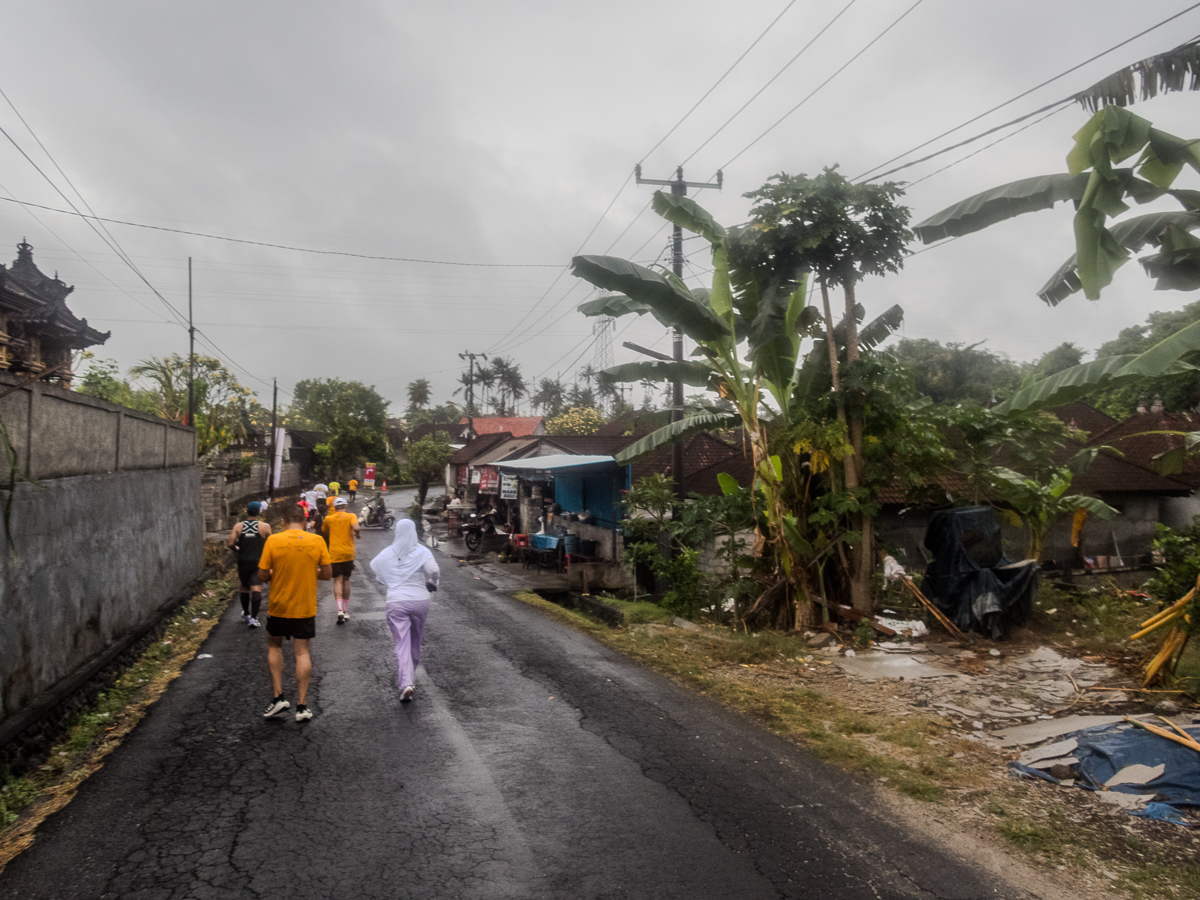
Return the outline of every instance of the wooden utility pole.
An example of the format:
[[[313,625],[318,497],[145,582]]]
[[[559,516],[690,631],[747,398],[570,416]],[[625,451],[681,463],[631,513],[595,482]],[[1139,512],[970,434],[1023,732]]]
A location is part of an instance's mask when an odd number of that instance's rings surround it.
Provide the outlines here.
[[[474,380],[474,362],[476,358],[480,358],[486,361],[488,357],[484,354],[476,354],[472,352],[459,353],[459,358],[469,360],[469,379],[467,387],[467,405],[468,427],[469,431],[474,434],[473,424],[474,412],[474,394],[473,390]]]
[[[188,319],[189,345],[188,368],[188,403],[186,425],[195,427],[194,418],[194,342],[195,330],[193,322],[192,279],[192,258],[188,257]]]
[[[673,180],[646,179],[642,177],[640,163],[635,166],[636,183],[669,186],[673,195],[686,196],[688,187],[721,189],[723,182],[723,173],[718,169],[716,183],[688,182],[684,180],[682,166],[677,167],[676,176]],[[676,489],[676,495],[681,499],[685,497],[684,479],[683,442],[677,439],[672,445],[672,468]],[[673,229],[673,272],[682,280],[683,268],[682,227],[676,224]],[[673,383],[671,422],[682,420],[683,398],[683,382],[677,379]],[[682,332],[677,328],[672,328],[673,360],[680,363],[684,361]]]

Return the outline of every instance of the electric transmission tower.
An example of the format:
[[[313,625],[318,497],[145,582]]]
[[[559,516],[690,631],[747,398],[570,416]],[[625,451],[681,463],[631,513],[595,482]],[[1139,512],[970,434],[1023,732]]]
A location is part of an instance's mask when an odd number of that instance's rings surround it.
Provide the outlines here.
[[[596,319],[593,324],[594,346],[594,352],[593,367],[599,372],[613,366],[612,342],[612,332],[615,328],[615,318],[608,316],[603,316]]]

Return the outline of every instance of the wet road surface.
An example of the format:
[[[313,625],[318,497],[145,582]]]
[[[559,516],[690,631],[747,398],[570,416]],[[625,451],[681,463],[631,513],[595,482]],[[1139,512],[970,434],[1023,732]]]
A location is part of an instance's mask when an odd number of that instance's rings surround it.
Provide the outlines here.
[[[263,630],[246,630],[235,601],[200,651],[213,657],[192,661],[134,733],[66,808],[43,824],[35,844],[0,874],[0,898],[135,898],[141,900],[276,898],[586,898],[979,898],[1022,896],[875,816],[863,788],[788,744],[494,590],[469,568],[439,556],[444,576],[429,619],[415,703],[400,705],[383,599],[365,564],[391,537],[373,530],[360,541],[349,625],[337,627],[330,585],[322,582],[309,723],[296,723],[289,712],[267,721],[259,716],[270,697]],[[284,690],[295,703],[290,648]]]

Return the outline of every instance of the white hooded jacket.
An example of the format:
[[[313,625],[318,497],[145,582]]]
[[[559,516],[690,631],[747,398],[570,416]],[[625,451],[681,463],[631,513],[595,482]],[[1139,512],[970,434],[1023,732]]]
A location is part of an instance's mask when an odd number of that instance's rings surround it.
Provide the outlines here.
[[[402,519],[396,525],[393,544],[379,553],[370,563],[378,581],[387,589],[387,602],[426,600],[430,594],[427,585],[437,586],[440,578],[440,570],[430,550],[418,542],[415,525],[410,519]]]

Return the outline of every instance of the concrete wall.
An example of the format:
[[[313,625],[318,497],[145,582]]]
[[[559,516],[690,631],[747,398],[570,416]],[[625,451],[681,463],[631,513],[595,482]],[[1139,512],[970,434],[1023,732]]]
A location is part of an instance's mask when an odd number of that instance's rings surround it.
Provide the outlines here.
[[[720,553],[725,550],[730,540],[741,541],[742,547],[739,553],[743,555],[753,555],[755,533],[753,529],[744,529],[736,532],[732,537],[728,534],[719,535],[708,541],[700,548],[700,555],[697,561],[698,568],[705,574],[724,577],[730,575],[732,570]]]
[[[268,462],[257,459],[244,477],[234,480],[217,468],[205,470],[202,481],[202,507],[205,532],[218,532],[231,528],[243,513],[245,505],[249,500],[262,498],[267,495],[268,473]],[[289,461],[281,464],[279,494],[297,493],[301,486],[301,463]]]
[[[21,471],[41,484],[18,483],[12,491],[11,533],[15,552],[0,552],[0,727],[28,708],[111,646],[147,625],[164,602],[188,586],[203,570],[203,535],[200,508],[200,472],[196,463],[194,430],[49,385],[21,386],[0,401],[0,414],[12,440]],[[0,372],[0,394],[20,381]],[[10,498],[6,482],[0,486],[0,505]]]

